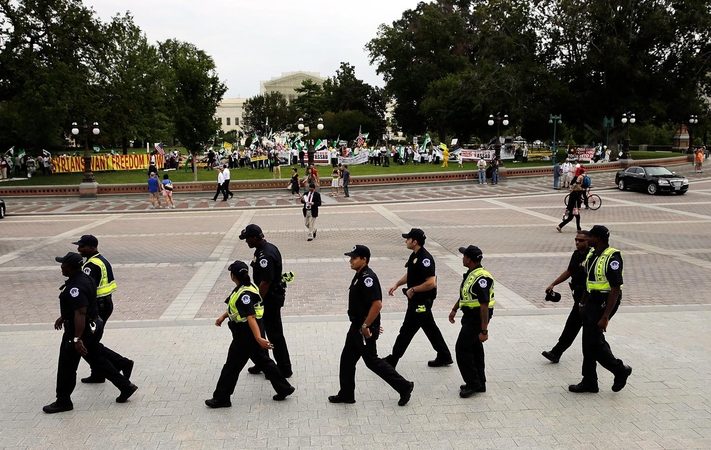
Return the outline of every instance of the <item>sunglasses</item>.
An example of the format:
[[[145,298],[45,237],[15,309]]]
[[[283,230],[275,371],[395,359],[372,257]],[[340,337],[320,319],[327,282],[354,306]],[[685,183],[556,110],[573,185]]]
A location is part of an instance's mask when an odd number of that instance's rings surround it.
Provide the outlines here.
[[[582,239],[578,238],[575,238],[575,242],[584,242],[588,240],[586,238]]]

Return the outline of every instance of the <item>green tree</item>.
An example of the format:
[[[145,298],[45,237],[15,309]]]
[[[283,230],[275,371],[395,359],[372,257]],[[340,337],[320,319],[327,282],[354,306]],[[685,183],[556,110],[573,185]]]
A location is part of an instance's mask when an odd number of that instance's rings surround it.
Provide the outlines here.
[[[323,87],[326,109],[331,112],[350,111],[358,111],[370,119],[373,125],[372,133],[381,134],[385,131],[385,117],[386,101],[384,93],[381,88],[371,86],[355,77],[355,67],[347,63],[342,62],[334,77],[330,77],[324,82]],[[331,130],[327,129],[328,134],[335,136]]]
[[[305,79],[300,87],[294,90],[300,95],[295,99],[291,103],[297,114],[307,120],[315,120],[322,116],[326,109],[326,101],[324,92],[322,86],[311,79]]]
[[[227,89],[219,79],[213,59],[203,51],[191,44],[174,40],[168,40],[159,44],[159,50],[166,72],[166,90],[168,97],[168,114],[174,124],[176,136],[189,152],[195,157],[209,139],[214,136],[219,128],[219,123],[215,116],[217,107]],[[197,181],[196,171],[193,178]]]
[[[260,136],[267,136],[271,130],[275,133],[279,133],[292,128],[297,120],[294,108],[289,105],[285,97],[279,92],[269,92],[263,95],[257,95],[245,101],[244,106],[242,119],[244,128],[249,135],[257,134]]]
[[[371,136],[378,136],[374,131],[377,127],[373,119],[361,111],[346,110],[334,113],[329,111],[323,115],[324,125],[324,129],[321,133],[323,136],[315,134],[315,138],[326,137],[330,140],[334,140],[340,136],[341,140],[354,141],[358,135],[359,129],[364,133],[371,133]]]
[[[69,130],[72,120],[97,119],[96,105],[100,99],[99,90],[94,76],[100,53],[105,46],[106,40],[101,31],[100,23],[94,19],[92,11],[83,5],[80,0],[0,0],[0,125],[0,140],[21,147],[29,147],[37,152],[43,148],[50,149],[62,148],[66,142],[63,138]]]
[[[169,131],[172,127],[165,108],[167,95],[165,90],[164,69],[161,65],[157,48],[148,43],[144,33],[135,25],[131,16],[127,14],[123,16],[115,16],[105,28],[104,34],[109,37],[108,50],[102,54],[102,59],[98,74],[103,100],[100,105],[103,111],[104,123],[101,131],[110,138],[112,142],[120,142],[124,154],[127,154],[129,140],[137,138],[146,139],[152,138],[153,142],[167,140],[171,137]]]

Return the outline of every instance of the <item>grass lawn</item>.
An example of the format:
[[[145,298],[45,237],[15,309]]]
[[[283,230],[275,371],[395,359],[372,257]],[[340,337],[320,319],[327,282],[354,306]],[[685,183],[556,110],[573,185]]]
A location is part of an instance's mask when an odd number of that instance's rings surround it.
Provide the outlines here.
[[[368,164],[360,165],[350,165],[351,176],[437,172],[447,171],[452,172],[463,170],[468,171],[477,171],[476,162],[464,163],[464,167],[460,169],[456,162],[450,162],[449,167],[443,169],[438,165],[421,164],[417,165],[409,164],[405,166],[393,165],[389,167],[373,166]],[[33,178],[25,180],[2,182],[0,186],[36,186],[59,185],[79,185],[84,173],[66,173],[43,176],[40,171]],[[141,170],[106,172],[96,172],[95,176],[99,184],[130,184],[147,182],[147,170]],[[236,180],[272,179],[272,174],[266,169],[233,169],[231,179]],[[161,172],[158,177],[162,179],[163,173],[168,173],[173,182],[193,182],[193,173],[182,170]],[[633,159],[647,159],[679,156],[682,154],[667,152],[632,152]],[[524,163],[505,161],[505,168],[515,168],[546,167],[551,165],[551,162],[537,161],[531,161]],[[208,171],[203,168],[198,168],[198,181],[216,181],[218,174],[214,171]],[[331,170],[330,166],[317,166],[320,178],[326,178],[330,176]],[[287,181],[291,175],[291,166],[281,166],[281,178]],[[305,169],[298,168],[300,177],[305,176]]]

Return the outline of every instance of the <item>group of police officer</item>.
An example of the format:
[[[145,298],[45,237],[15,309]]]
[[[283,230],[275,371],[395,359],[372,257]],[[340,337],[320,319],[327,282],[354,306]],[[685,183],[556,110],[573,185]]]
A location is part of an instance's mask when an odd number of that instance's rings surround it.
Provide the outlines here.
[[[453,364],[452,355],[432,315],[432,306],[437,294],[435,260],[425,248],[426,236],[423,230],[415,228],[402,235],[411,254],[406,264],[406,274],[387,291],[391,297],[400,286],[407,299],[407,311],[390,356],[378,358],[376,342],[381,331],[380,318],[383,296],[379,278],[369,266],[371,251],[362,244],[345,253],[355,274],[349,287],[348,316],[350,323],[340,360],[338,393],[327,398],[332,403],[355,403],[355,367],[361,356],[367,366],[401,395],[397,405],[404,406],[409,402],[415,385],[396,372],[396,367],[417,331],[422,328],[437,354],[435,359],[428,362],[430,368]],[[264,373],[276,392],[274,400],[283,401],[296,390],[287,380],[293,373],[281,318],[288,281],[293,280],[293,273],[283,273],[281,254],[275,245],[266,241],[259,225],[249,224],[238,237],[254,250],[251,278],[246,262],[236,261],[227,268],[235,287],[226,300],[227,310],[214,322],[218,327],[227,319],[233,339],[213,396],[204,402],[211,408],[229,407],[239,374],[250,359],[255,364],[247,370],[253,374]],[[86,383],[101,383],[106,377],[120,390],[119,403],[125,402],[138,389],[129,379],[135,363],[100,344],[104,324],[113,310],[111,295],[116,288],[111,265],[97,250],[98,239],[86,234],[76,244],[80,253],[71,253],[57,259],[67,280],[59,295],[61,315],[54,324],[57,330],[64,328],[57,377],[57,400],[43,409],[49,414],[73,409],[70,397],[76,382],[76,371],[81,356],[92,366],[92,376],[81,380]],[[553,291],[554,286],[571,277],[574,305],[558,344],[542,355],[556,364],[583,327],[583,380],[569,387],[570,392],[598,392],[596,366],[598,362],[616,376],[611,390],[617,392],[624,387],[632,369],[614,356],[603,334],[620,304],[623,264],[620,251],[609,246],[609,229],[597,224],[588,232],[576,234],[576,249],[567,268],[546,290],[548,300],[559,300],[561,296]],[[456,360],[463,380],[459,394],[463,399],[486,390],[484,343],[488,338],[488,329],[495,303],[493,276],[482,267],[483,252],[475,245],[459,248],[465,270],[458,297],[449,315],[449,321],[454,324],[457,311],[462,310],[461,328],[455,347]],[[269,358],[268,349],[272,349],[276,362]]]

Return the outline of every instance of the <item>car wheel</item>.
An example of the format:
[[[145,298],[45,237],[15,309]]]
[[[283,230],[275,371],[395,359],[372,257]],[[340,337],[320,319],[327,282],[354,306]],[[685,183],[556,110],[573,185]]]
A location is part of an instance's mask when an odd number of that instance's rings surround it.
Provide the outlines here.
[[[622,179],[620,179],[617,184],[619,190],[623,191],[627,189],[627,187],[624,180]]]
[[[647,187],[647,192],[651,195],[655,195],[658,191],[658,186],[654,183],[649,183]]]

